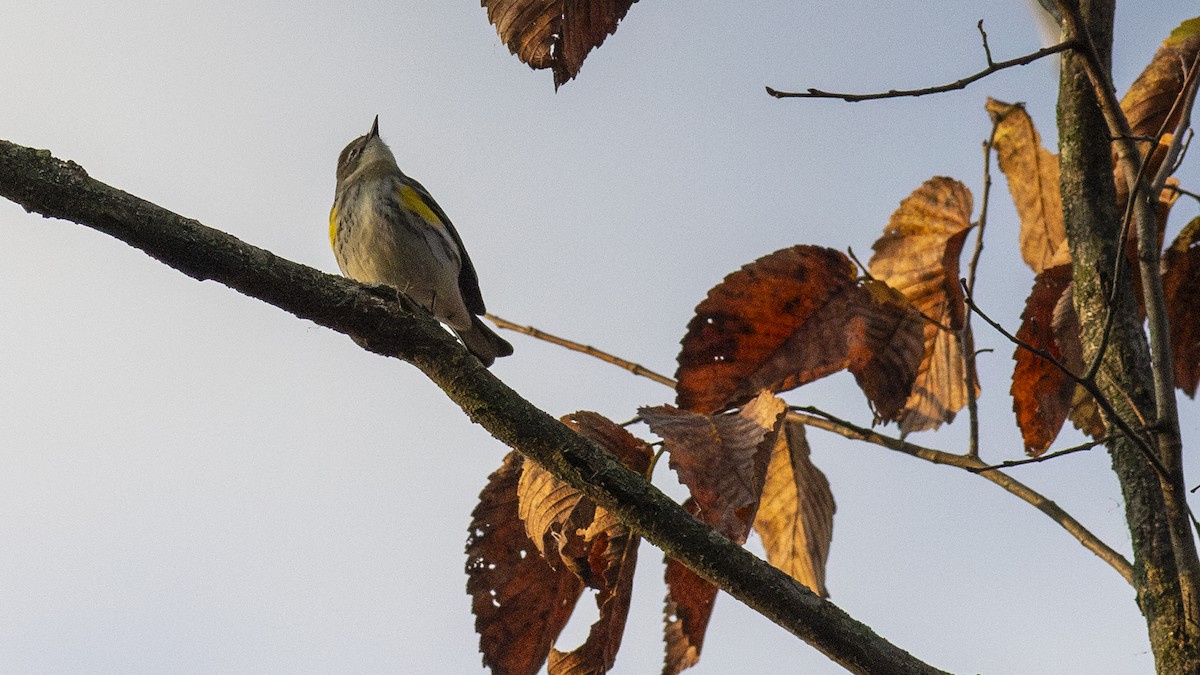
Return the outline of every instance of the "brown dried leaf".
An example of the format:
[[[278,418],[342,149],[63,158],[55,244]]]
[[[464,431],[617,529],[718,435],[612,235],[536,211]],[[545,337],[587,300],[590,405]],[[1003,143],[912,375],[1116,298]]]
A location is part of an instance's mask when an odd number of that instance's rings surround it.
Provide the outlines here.
[[[744,543],[757,511],[777,425],[786,408],[783,402],[766,391],[735,415],[708,416],[667,406],[641,408],[638,412],[653,432],[662,438],[670,457],[670,465],[678,474],[680,482],[688,487],[700,510],[699,518],[738,543]]]
[[[578,578],[566,569],[555,571],[535,551],[518,516],[517,485],[523,462],[520,455],[510,451],[499,469],[492,474],[473,513],[467,548],[467,591],[472,597],[472,606],[484,664],[495,672],[515,675],[536,674],[546,660],[553,643],[569,619],[583,587]]]
[[[1200,52],[1200,16],[1180,23],[1160,46],[1149,64],[1132,84],[1121,102],[1121,106],[1129,120],[1132,134],[1136,136],[1155,136],[1166,122],[1166,131],[1172,131],[1178,121],[1178,112],[1168,121],[1168,116],[1183,85],[1187,70]]]
[[[612,668],[621,642],[631,600],[639,537],[631,532],[610,513],[597,506],[595,519],[583,534],[589,546],[589,562],[592,577],[598,581],[596,599],[600,616],[590,629],[589,634],[583,645],[567,653],[552,649],[548,664],[548,675],[587,675],[606,672]]]
[[[949,178],[935,177],[924,184],[904,200],[873,247],[875,251],[869,266],[871,275],[904,294],[917,310],[930,320],[924,323],[924,354],[912,390],[899,417],[900,428],[904,432],[932,429],[952,420],[967,401],[965,366],[958,332],[965,324],[965,305],[959,279],[959,258],[970,223],[972,196],[964,184]]]
[[[1183,229],[1169,248],[1164,252],[1162,282],[1166,300],[1176,385],[1190,397],[1194,398],[1200,381],[1200,316],[1197,311],[1197,300],[1200,296],[1200,218],[1195,218]]]
[[[849,368],[881,419],[894,419],[908,395],[923,353],[923,320],[904,297],[878,282],[858,283],[853,265],[842,252],[815,246],[796,246],[765,256],[726,277],[697,308],[682,344],[677,375],[677,404],[684,409],[711,414],[749,400],[761,390],[784,391]]]
[[[1051,322],[1053,339],[1062,355],[1061,361],[1072,373],[1082,374],[1085,368],[1079,318],[1075,308],[1073,280],[1067,286],[1055,306]],[[1107,429],[1099,407],[1094,398],[1083,387],[1076,385],[1070,399],[1068,417],[1075,428],[1094,438],[1099,438]]]
[[[699,576],[673,558],[667,557],[665,575],[667,590],[664,612],[664,635],[666,650],[663,674],[674,675],[696,664],[699,660],[707,626],[711,617],[718,591],[717,587]],[[699,508],[694,499],[690,498],[682,505],[694,516],[699,514]]]
[[[573,430],[596,443],[632,471],[645,475],[648,470],[654,452],[647,443],[633,435],[623,427],[597,413],[588,411],[578,411],[560,420]]]
[[[534,69],[552,68],[556,89],[577,75],[588,53],[602,44],[607,36],[614,33],[618,24],[636,0],[482,0],[481,5],[487,9],[489,21],[494,25],[501,39],[518,58]]]
[[[593,624],[583,645],[570,652],[550,651],[548,669],[549,675],[579,675],[605,672],[611,669],[620,645],[630,604],[637,549],[640,539],[617,520],[615,516],[601,507],[594,506],[588,498],[582,498],[576,512],[586,509],[593,517],[570,535],[581,543],[570,547],[571,552],[580,551],[582,555],[572,557],[586,583],[597,590],[596,600],[600,611],[599,619]],[[646,474],[653,453],[648,445],[608,419],[594,412],[582,411],[561,418],[564,423],[583,436],[596,443],[633,471]]]
[[[785,421],[776,440],[756,521],[754,527],[763,541],[768,561],[823,597],[828,597],[825,581],[825,569],[832,537],[833,517],[836,508],[827,478],[810,460],[810,452],[803,425],[792,421]]]
[[[519,508],[518,515],[524,524],[526,534],[553,569],[558,569],[560,560],[586,583],[590,581],[588,577],[586,545],[578,533],[592,521],[595,509],[591,500],[584,500],[580,492],[557,478],[536,463],[526,462],[518,482],[517,491]]]
[[[924,330],[927,321],[902,294],[881,281],[867,280],[859,289],[865,292],[851,296],[858,304],[851,309],[853,313],[846,336],[849,346],[849,362],[847,367],[870,402],[877,420],[886,422],[897,419],[910,396],[925,351]]]
[[[1069,262],[1069,254],[1062,244],[1066,238],[1059,182],[1059,166],[1058,157],[1044,148],[1039,135],[1030,117],[1021,104],[1011,104],[989,98],[986,104],[987,112],[994,122],[998,122],[993,142],[1001,170],[1005,174],[1013,200],[1021,222],[1020,243],[1023,259],[1037,274],[1047,268]]]
[[[1129,121],[1132,135],[1154,137],[1162,130],[1169,133],[1174,131],[1182,109],[1181,105],[1172,113],[1176,101],[1184,87],[1187,71],[1200,52],[1200,16],[1181,23],[1160,46],[1151,61],[1130,87],[1120,104]],[[1149,153],[1145,173],[1150,178],[1157,172],[1165,155],[1163,151],[1170,142],[1170,136],[1163,138],[1158,147],[1151,148],[1149,142],[1141,141],[1137,144],[1143,154]],[[1119,207],[1123,209],[1127,199],[1128,189],[1123,172],[1118,169],[1114,170]],[[1114,147],[1114,167],[1116,164],[1116,151]]]
[[[1082,430],[1092,436],[1103,434],[1104,427],[1094,401],[1055,365],[1019,346],[1014,353],[1015,366],[1012,386],[1013,406],[1028,454],[1034,457],[1045,452],[1057,436],[1068,416]],[[1067,264],[1046,269],[1038,275],[1022,316],[1023,323],[1015,336],[1027,344],[1045,351],[1077,374],[1083,369],[1082,350],[1079,340],[1079,325],[1070,296],[1071,280],[1071,266]]]

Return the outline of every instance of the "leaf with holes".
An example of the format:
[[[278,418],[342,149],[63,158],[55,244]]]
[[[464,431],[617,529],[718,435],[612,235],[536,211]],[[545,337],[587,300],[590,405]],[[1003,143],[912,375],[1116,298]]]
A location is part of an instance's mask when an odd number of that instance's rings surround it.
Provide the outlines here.
[[[1042,146],[1039,134],[1030,117],[1021,104],[1011,104],[989,98],[985,107],[996,126],[993,144],[1001,170],[1005,175],[1013,201],[1020,219],[1020,246],[1023,259],[1037,274],[1047,268],[1069,262],[1059,182],[1059,158]]]
[[[768,561],[822,597],[828,597],[825,581],[825,569],[832,537],[833,517],[836,508],[827,478],[811,461],[804,425],[789,420],[784,422],[775,442],[759,509],[754,527],[763,541]]]
[[[584,585],[567,569],[555,570],[539,555],[526,535],[518,511],[517,485],[523,463],[520,455],[510,451],[499,469],[492,474],[473,512],[467,548],[467,591],[472,597],[472,606],[484,664],[494,671],[518,675],[537,673],[547,658],[552,644],[568,621]]]
[[[1195,218],[1185,227],[1164,254],[1162,280],[1170,329],[1171,349],[1174,366],[1176,385],[1190,397],[1195,397],[1200,380],[1200,318],[1197,311],[1196,301],[1200,296],[1200,218]]]
[[[664,632],[665,648],[664,675],[674,675],[696,664],[699,660],[707,626],[710,620],[718,591],[717,587],[699,576],[673,558],[667,557],[665,573],[667,592],[664,609]],[[683,505],[693,516],[698,516],[699,508],[694,499],[690,498]]]
[[[482,6],[487,9],[488,19],[495,27],[500,38],[519,59],[534,69],[553,69],[555,89],[577,75],[588,53],[602,44],[608,35],[615,33],[618,24],[636,0],[482,0]]]
[[[677,374],[677,405],[688,410],[709,414],[746,402],[762,390],[781,392],[845,369],[850,370],[880,419],[893,420],[908,397],[924,352],[923,318],[904,297],[880,282],[860,282],[848,257],[835,250],[813,246],[794,246],[765,256],[724,278],[697,307],[682,343]]]
[[[966,378],[960,333],[965,323],[965,305],[959,279],[959,260],[964,241],[971,224],[972,196],[964,184],[950,178],[936,177],[925,183],[904,200],[873,247],[875,252],[869,265],[871,275],[902,293],[927,320],[924,324],[924,353],[914,385],[898,419],[902,432],[932,429],[950,421],[967,402]]]

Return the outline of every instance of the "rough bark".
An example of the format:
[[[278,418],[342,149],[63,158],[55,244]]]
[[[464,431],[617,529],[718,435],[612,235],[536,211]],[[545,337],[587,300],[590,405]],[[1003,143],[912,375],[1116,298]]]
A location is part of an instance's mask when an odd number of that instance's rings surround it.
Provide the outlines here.
[[[195,279],[215,281],[301,317],[350,336],[370,351],[404,360],[418,367],[474,420],[496,437],[581,491],[668,554],[855,673],[922,674],[942,673],[876,635],[870,628],[697,520],[655,487],[503,384],[423,311],[411,312],[393,297],[279,257],[90,178],[80,166],[53,158],[49,152],[0,141],[0,195],[42,215],[70,220],[116,237]]]
[[[1075,301],[1080,320],[1085,353],[1089,362],[1101,344],[1108,310],[1116,313],[1097,383],[1119,413],[1127,420],[1155,420],[1156,411],[1150,354],[1129,281],[1136,270],[1123,269],[1114,307],[1109,306],[1122,219],[1116,208],[1109,126],[1100,109],[1081,54],[1070,52],[1063,54],[1058,113],[1062,197],[1068,237],[1074,266]],[[1180,570],[1164,498],[1164,486],[1141,450],[1127,438],[1117,438],[1108,444],[1114,469],[1121,484],[1134,553],[1134,573],[1139,605],[1146,619],[1158,673],[1200,673],[1200,641],[1187,620],[1193,599],[1185,599],[1180,587]],[[1110,65],[1114,0],[1084,0],[1079,8],[1106,74]]]

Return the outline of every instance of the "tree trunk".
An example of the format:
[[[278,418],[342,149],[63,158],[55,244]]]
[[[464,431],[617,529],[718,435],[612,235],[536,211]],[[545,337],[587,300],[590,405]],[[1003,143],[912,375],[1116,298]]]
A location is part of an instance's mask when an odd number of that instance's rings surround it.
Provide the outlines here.
[[[1083,56],[1073,51],[1064,53],[1058,105],[1061,181],[1066,226],[1074,268],[1075,302],[1080,319],[1085,360],[1090,360],[1101,344],[1112,286],[1122,214],[1116,211],[1110,133],[1085,70]],[[1147,622],[1150,642],[1159,673],[1200,673],[1200,644],[1195,627],[1187,625],[1188,608],[1179,581],[1179,564],[1173,544],[1160,478],[1141,450],[1130,439],[1118,438],[1108,445],[1126,504],[1126,517],[1132,540],[1137,600]],[[1121,288],[1111,309],[1116,315],[1097,384],[1125,420],[1154,422],[1155,410],[1149,350],[1130,282],[1136,271],[1126,268],[1121,272]],[[1114,0],[1083,0],[1080,4],[1086,26],[1107,73],[1110,69]]]

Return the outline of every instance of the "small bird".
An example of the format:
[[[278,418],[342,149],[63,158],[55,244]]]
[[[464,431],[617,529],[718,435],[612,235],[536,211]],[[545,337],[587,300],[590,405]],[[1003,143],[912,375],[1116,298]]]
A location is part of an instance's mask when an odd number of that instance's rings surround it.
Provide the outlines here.
[[[467,347],[485,366],[490,366],[496,358],[513,354],[512,346],[488,327],[478,316],[486,312],[474,267],[453,224],[424,187],[401,171],[393,154],[380,137],[377,115],[369,132],[347,144],[338,159],[335,199],[330,216],[330,239],[341,273],[363,284],[392,286],[451,328]]]

